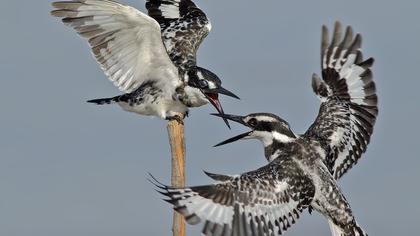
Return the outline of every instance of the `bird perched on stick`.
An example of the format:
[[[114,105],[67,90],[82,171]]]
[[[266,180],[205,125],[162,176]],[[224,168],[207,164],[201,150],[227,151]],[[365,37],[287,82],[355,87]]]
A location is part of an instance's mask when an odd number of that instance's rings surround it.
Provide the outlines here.
[[[223,94],[233,97],[238,98],[235,94],[223,88],[220,80],[215,74],[208,70],[197,66],[196,59],[196,53],[200,44],[210,31],[211,25],[205,14],[191,0],[149,0],[146,4],[150,17],[136,9],[111,0],[74,0],[72,1],[62,1],[51,3],[56,9],[51,12],[52,16],[61,17],[64,24],[75,29],[77,33],[88,40],[95,58],[108,77],[124,94],[116,97],[92,100],[88,102],[99,104],[118,103],[124,110],[144,115],[156,116],[165,119],[179,119],[187,114],[188,107],[196,107],[211,103],[219,113],[224,113],[217,94]]]
[[[190,225],[202,221],[206,222],[202,233],[206,235],[280,235],[296,221],[303,209],[316,210],[328,219],[336,236],[354,236],[367,235],[356,222],[349,204],[335,181],[355,164],[368,145],[378,111],[376,90],[370,69],[374,59],[364,60],[360,51],[361,37],[358,33],[353,39],[352,29],[348,27],[343,38],[340,23],[336,23],[333,38],[329,44],[328,30],[323,26],[322,43],[322,81],[318,76],[314,76],[312,85],[315,92],[321,99],[322,103],[317,119],[305,134],[297,135],[292,132],[288,123],[279,117],[269,113],[256,113],[245,116],[217,115],[250,127],[251,131],[238,135],[219,144],[221,145],[243,139],[255,138],[261,140],[265,148],[265,155],[270,164],[256,170],[239,175],[224,175],[205,173],[210,177],[220,183],[182,188],[170,187],[153,180],[161,193],[168,197],[167,201],[174,205],[174,209],[183,214]]]

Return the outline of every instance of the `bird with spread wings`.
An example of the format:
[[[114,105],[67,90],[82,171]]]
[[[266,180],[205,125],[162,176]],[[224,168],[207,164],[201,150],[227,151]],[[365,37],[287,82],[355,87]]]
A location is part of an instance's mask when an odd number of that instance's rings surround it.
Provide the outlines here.
[[[146,3],[149,16],[131,7],[112,0],[74,0],[55,2],[51,5],[57,9],[51,12],[53,16],[60,17],[65,25],[72,27],[79,35],[88,40],[95,58],[109,79],[125,94],[115,97],[91,100],[92,103],[101,104],[117,103],[125,110],[143,115],[151,115],[166,119],[178,118],[186,114],[189,107],[197,107],[210,103],[215,106],[219,113],[224,113],[217,94],[223,94],[237,98],[234,94],[221,86],[221,81],[213,72],[197,66],[196,54],[200,44],[210,31],[211,25],[205,14],[191,0],[168,0],[164,1],[150,0]]]

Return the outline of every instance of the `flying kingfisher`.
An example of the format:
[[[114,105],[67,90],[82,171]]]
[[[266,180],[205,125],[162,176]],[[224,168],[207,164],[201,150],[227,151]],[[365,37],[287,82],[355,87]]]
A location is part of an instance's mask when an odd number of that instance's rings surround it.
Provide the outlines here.
[[[286,121],[275,115],[268,113],[255,113],[245,116],[239,116],[223,114],[217,115],[250,127],[251,131],[238,135],[219,144],[221,145],[243,139],[255,138],[261,140],[265,148],[265,155],[269,163],[259,169],[238,175],[225,175],[206,173],[209,177],[219,182],[215,184],[182,188],[169,187],[154,180],[153,183],[159,188],[161,193],[168,197],[167,201],[174,205],[174,209],[183,215],[190,224],[205,222],[203,233],[209,235],[280,235],[296,221],[303,209],[316,210],[328,219],[335,236],[356,236],[367,235],[356,222],[349,204],[335,181],[349,170],[366,150],[378,112],[376,91],[370,68],[374,62],[372,58],[364,60],[360,50],[361,44],[360,33],[353,37],[353,30],[348,26],[343,38],[340,23],[336,22],[331,43],[329,40],[327,27],[323,26],[322,43],[322,79],[314,74],[312,81],[312,87],[322,102],[318,117],[305,134],[297,136]]]
[[[112,0],[74,0],[72,1],[62,1],[51,3],[56,9],[51,12],[52,16],[61,17],[64,24],[75,29],[78,34],[87,39],[91,47],[92,53],[109,79],[125,94],[110,98],[96,99],[87,102],[99,104],[105,104],[118,103],[124,110],[144,115],[156,116],[165,119],[175,119],[179,120],[186,115],[189,107],[196,107],[211,103],[223,115],[223,109],[218,98],[218,94],[223,94],[236,98],[236,95],[222,87],[220,79],[215,74],[208,70],[197,66],[196,55],[199,46],[211,29],[211,24],[205,13],[201,10],[190,0],[147,0],[146,5],[149,16],[135,9]]]
[[[334,178],[338,179],[356,164],[366,150],[371,137],[378,113],[378,101],[375,84],[372,78],[371,67],[375,59],[371,58],[364,60],[360,49],[361,45],[361,35],[357,34],[353,39],[353,29],[347,26],[344,38],[340,41],[342,34],[341,24],[336,21],[332,42],[329,44],[328,29],[323,25],[322,44],[322,79],[314,73],[312,80],[312,88],[321,101],[319,113],[315,121],[303,135],[295,135],[291,131],[288,123],[275,115],[267,113],[256,113],[245,116],[240,116],[225,114],[212,114],[248,126],[252,130],[221,142],[214,146],[219,146],[242,139],[260,139],[264,146],[266,160],[271,161],[277,157],[275,153],[282,150],[272,140],[287,140],[291,137],[297,136],[308,141],[321,156]]]

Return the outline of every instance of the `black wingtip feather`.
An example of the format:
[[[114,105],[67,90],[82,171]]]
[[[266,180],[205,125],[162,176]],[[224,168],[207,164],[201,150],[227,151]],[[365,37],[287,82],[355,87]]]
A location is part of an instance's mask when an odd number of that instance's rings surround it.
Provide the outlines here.
[[[148,172],[148,174],[151,179],[147,178],[146,179],[155,186],[159,188],[160,189],[165,190],[169,189],[169,186],[166,185],[156,179],[152,174]]]
[[[373,60],[375,59],[371,57],[367,59],[362,62],[358,63],[357,65],[365,69],[366,69],[373,66],[375,60]]]
[[[178,200],[170,199],[161,199],[164,201],[169,203],[170,204],[175,206]]]

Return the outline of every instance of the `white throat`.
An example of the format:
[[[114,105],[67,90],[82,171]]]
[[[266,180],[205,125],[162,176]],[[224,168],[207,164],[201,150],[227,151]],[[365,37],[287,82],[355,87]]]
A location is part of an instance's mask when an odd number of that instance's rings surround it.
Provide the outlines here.
[[[185,94],[187,95],[188,99],[190,102],[192,107],[198,107],[204,105],[208,103],[208,101],[204,94],[198,89],[190,86],[186,86],[184,89]]]

